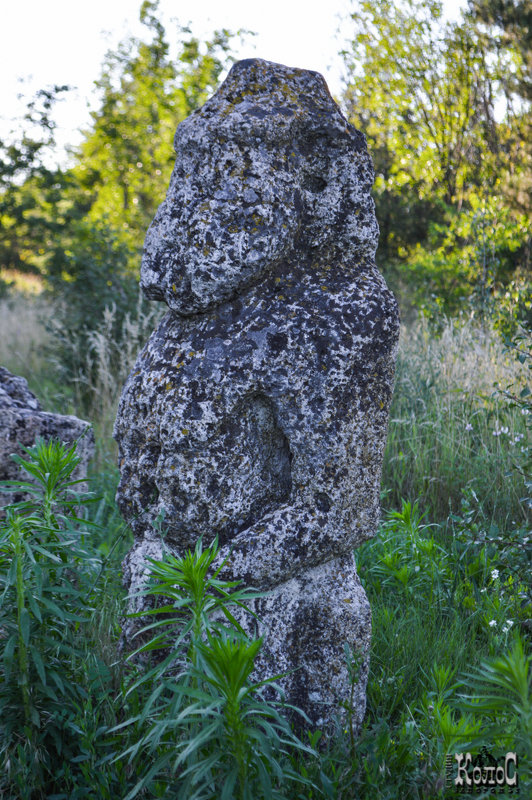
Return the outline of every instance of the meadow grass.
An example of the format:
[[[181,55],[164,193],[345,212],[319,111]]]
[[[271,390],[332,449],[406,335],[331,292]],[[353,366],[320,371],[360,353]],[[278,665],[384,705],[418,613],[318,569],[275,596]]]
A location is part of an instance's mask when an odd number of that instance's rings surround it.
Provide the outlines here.
[[[495,329],[465,321],[447,320],[435,336],[428,325],[420,321],[402,329],[382,480],[384,508],[400,508],[402,498],[418,499],[432,521],[442,521],[459,508],[464,495],[481,497],[483,511],[498,521],[524,522],[527,512],[520,500],[523,496],[523,479],[517,468],[526,458],[528,421],[518,408],[509,403],[502,391],[512,385],[517,391],[526,385],[528,364],[519,362]],[[54,307],[42,295],[34,298],[18,294],[0,302],[0,364],[28,379],[30,387],[50,410],[70,411],[90,420],[95,427],[98,443],[97,469],[114,460],[117,453],[111,438],[119,395],[139,351],[164,312],[161,304],[143,305],[140,299],[137,308],[123,319],[117,332],[117,310],[108,308],[98,329],[73,336],[54,325]],[[70,376],[61,375],[60,358],[66,347],[69,351],[68,362],[75,365]]]
[[[516,747],[525,765],[519,773],[525,793],[531,789],[525,771],[532,710],[529,657],[532,628],[531,538],[524,481],[529,418],[527,401],[511,404],[503,392],[509,386],[516,397],[526,381],[525,365],[507,351],[496,331],[448,321],[436,338],[422,322],[403,330],[383,477],[383,521],[378,535],[357,550],[357,566],[372,607],[373,631],[366,720],[359,738],[354,743],[347,729],[325,743],[316,732],[309,732],[309,744],[321,746],[319,759],[294,753],[289,771],[306,777],[291,798],[450,798],[454,791],[445,785],[445,756],[469,747],[477,752],[484,743],[494,755]],[[77,665],[83,698],[68,712],[79,751],[77,761],[58,763],[53,790],[57,798],[124,797],[148,775],[146,762],[116,758],[147,738],[148,700],[157,687],[146,682],[127,694],[132,681],[118,648],[125,593],[120,584],[120,562],[131,543],[131,535],[120,518],[113,498],[118,476],[110,434],[120,389],[155,318],[137,315],[123,321],[126,345],[118,346],[113,335],[113,309],[80,351],[76,379],[71,389],[54,385],[52,309],[18,301],[2,308],[0,362],[27,378],[40,399],[65,397],[75,412],[93,421],[100,445],[91,483],[97,501],[87,505],[86,517],[93,557],[98,561],[93,614],[77,632],[76,645],[85,655],[84,666]],[[9,797],[34,800],[50,795],[36,785],[25,748],[11,753],[10,770],[0,787]],[[138,797],[164,797],[168,783],[163,776],[147,781]],[[513,706],[498,701],[492,678],[505,674],[504,697],[514,697]],[[153,763],[163,758],[167,744],[154,742]],[[45,398],[39,391],[39,376],[49,376]],[[203,752],[216,763],[216,741]],[[30,330],[18,330],[24,320]]]
[[[431,521],[440,522],[459,509],[464,495],[477,496],[485,514],[500,524],[525,522],[528,512],[521,500],[525,492],[524,479],[517,467],[526,462],[528,455],[527,426],[531,423],[522,412],[523,408],[510,403],[502,392],[512,385],[517,393],[526,386],[528,370],[504,344],[499,334],[494,330],[448,320],[438,337],[432,335],[428,326],[420,323],[402,331],[397,365],[396,384],[390,418],[382,481],[385,508],[400,508],[401,498],[418,499]]]

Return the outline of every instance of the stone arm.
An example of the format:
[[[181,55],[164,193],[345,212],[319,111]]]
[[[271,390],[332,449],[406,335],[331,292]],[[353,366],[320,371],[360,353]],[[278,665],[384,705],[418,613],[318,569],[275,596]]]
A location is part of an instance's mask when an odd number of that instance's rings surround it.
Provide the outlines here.
[[[243,580],[245,584],[260,588],[271,586],[285,581],[305,568],[314,566],[351,551],[350,538],[344,535],[332,536],[326,518],[326,512],[319,512],[304,502],[286,503],[268,514],[221,547],[217,563],[227,562],[221,573],[225,579]]]
[[[380,477],[384,439],[372,436],[373,426],[369,422],[363,431],[347,442],[339,437],[324,453],[316,473],[310,474],[312,468],[306,459],[302,459],[306,468],[298,468],[297,452],[293,459],[292,490],[289,497],[229,540],[222,543],[219,561],[228,560],[222,574],[228,578],[244,580],[246,584],[258,587],[271,585],[288,579],[299,571],[352,553],[355,547],[375,534],[380,514]]]

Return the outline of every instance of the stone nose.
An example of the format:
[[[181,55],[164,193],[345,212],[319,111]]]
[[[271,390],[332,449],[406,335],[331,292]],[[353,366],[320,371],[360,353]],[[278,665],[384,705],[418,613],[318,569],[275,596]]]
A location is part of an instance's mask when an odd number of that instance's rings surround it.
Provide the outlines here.
[[[145,295],[147,299],[155,301],[165,301],[164,293],[160,287],[156,285],[152,284],[147,284],[141,281],[141,288]]]

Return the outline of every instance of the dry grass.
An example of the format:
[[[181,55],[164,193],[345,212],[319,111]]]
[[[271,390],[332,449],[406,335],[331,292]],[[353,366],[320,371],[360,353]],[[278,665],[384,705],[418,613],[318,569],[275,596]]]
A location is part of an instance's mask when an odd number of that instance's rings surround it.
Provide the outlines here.
[[[117,335],[117,316],[115,307],[106,309],[102,323],[95,331],[82,332],[73,339],[56,327],[54,305],[43,296],[37,297],[20,293],[15,293],[0,302],[0,364],[12,372],[25,378],[45,409],[62,413],[73,413],[93,423],[99,444],[98,467],[106,459],[114,460],[115,452],[112,431],[119,396],[123,385],[139,351],[164,312],[162,305],[150,305],[146,311],[139,300],[138,308],[123,320]],[[66,347],[70,348],[70,360],[75,366],[66,381],[60,379],[61,370],[53,351],[58,353]]]
[[[459,323],[448,319],[439,337],[433,337],[426,323],[422,322],[401,331],[401,358],[419,366],[423,364],[423,372],[430,365],[436,369],[444,397],[454,390],[467,394],[492,394],[495,383],[504,387],[515,381],[522,383],[526,382],[526,370],[505,347],[501,337],[489,327],[478,327],[470,323]]]
[[[12,372],[26,378],[34,390],[47,368],[43,356],[46,346],[50,344],[51,338],[48,328],[54,314],[53,306],[41,296],[35,296],[19,293],[15,293],[0,301],[0,363]]]
[[[154,329],[167,308],[161,304],[151,304],[146,311],[140,296],[135,313],[125,315],[117,335],[117,316],[115,307],[106,308],[101,326],[93,331],[88,331],[86,335],[72,345],[75,350],[76,373],[72,378],[74,388],[75,406],[78,412],[93,422],[100,447],[100,460],[115,460],[116,450],[112,437],[112,433],[119,397],[126,379],[134,364],[138,353]]]

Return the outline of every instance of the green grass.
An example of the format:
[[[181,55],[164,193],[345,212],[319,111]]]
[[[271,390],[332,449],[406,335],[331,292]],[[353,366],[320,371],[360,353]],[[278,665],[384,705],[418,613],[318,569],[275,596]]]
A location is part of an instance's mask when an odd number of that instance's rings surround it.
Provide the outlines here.
[[[527,408],[513,402],[503,393],[511,384],[516,392],[526,391],[528,364],[519,361],[511,350],[506,350],[496,331],[448,322],[437,339],[423,324],[402,332],[398,361],[395,392],[391,411],[383,474],[384,508],[399,508],[402,498],[418,499],[431,522],[442,522],[452,512],[460,511],[462,496],[473,493],[480,499],[484,514],[500,525],[525,522],[529,519],[527,509],[521,501],[526,489],[521,468],[529,458],[527,435],[531,420],[521,412]]]
[[[366,719],[360,737],[353,743],[348,731],[327,742],[316,732],[308,732],[308,744],[319,751],[319,757],[288,749],[279,759],[278,788],[286,775],[300,774],[302,783],[292,785],[286,797],[358,799],[452,798],[452,790],[445,786],[445,756],[468,747],[476,753],[484,743],[494,755],[515,748],[522,758],[521,791],[527,793],[526,759],[530,765],[531,696],[529,659],[532,629],[532,565],[528,499],[530,402],[525,389],[528,361],[505,349],[495,331],[446,323],[439,338],[420,325],[403,332],[383,477],[384,520],[377,536],[357,550],[357,565],[372,607],[373,633]],[[138,798],[171,797],[179,790],[179,779],[157,771],[147,778],[150,769],[167,758],[169,729],[178,745],[202,730],[201,715],[212,727],[200,753],[205,769],[232,774],[222,698],[208,693],[210,708],[167,727],[162,695],[153,698],[158,682],[142,676],[119,650],[121,617],[125,605],[119,564],[131,545],[131,535],[118,513],[113,497],[118,478],[110,435],[114,409],[126,363],[112,383],[104,338],[99,340],[100,361],[93,362],[94,387],[73,410],[95,423],[99,455],[92,474],[93,501],[66,527],[81,549],[70,566],[79,577],[67,592],[68,564],[55,570],[56,580],[44,584],[64,616],[44,615],[45,628],[55,639],[46,646],[37,616],[32,616],[32,647],[41,642],[44,673],[32,660],[24,619],[32,592],[38,594],[46,559],[41,552],[36,573],[23,540],[31,550],[36,523],[18,522],[18,535],[4,525],[0,641],[2,678],[12,658],[32,677],[30,697],[12,669],[4,683],[5,720],[20,717],[16,735],[2,738],[3,768],[0,779],[0,796],[23,800],[125,797],[138,789]],[[44,708],[46,669],[57,670],[57,646],[66,642],[71,648],[62,668],[65,679],[75,686]],[[211,680],[220,683],[216,665],[222,658],[248,658],[237,642],[221,640],[211,648],[221,658],[202,657]],[[76,590],[89,601],[82,620],[73,627],[65,624]],[[47,375],[47,367],[29,333],[26,354],[37,374]],[[237,723],[231,735],[239,753],[249,752]],[[245,786],[242,757],[233,787]],[[30,715],[34,699],[41,710],[39,725]],[[53,515],[67,514],[68,506],[52,504]],[[23,567],[23,586],[8,558]],[[47,395],[60,394],[51,378]],[[6,649],[6,630],[16,643]],[[159,681],[169,681],[168,675],[156,671]],[[226,796],[238,798],[237,787]]]
[[[445,785],[445,755],[475,746],[478,753],[482,743],[495,753],[516,747],[525,765],[531,759],[525,745],[532,713],[531,673],[519,682],[519,674],[526,668],[526,654],[516,664],[513,688],[521,692],[519,709],[499,703],[495,710],[495,725],[489,723],[488,685],[484,685],[484,709],[474,704],[464,711],[463,694],[468,695],[467,676],[485,661],[496,659],[520,646],[530,653],[530,621],[532,614],[530,555],[525,543],[517,538],[501,559],[496,548],[478,540],[479,529],[472,531],[467,519],[455,520],[455,537],[449,538],[444,526],[424,525],[412,505],[404,502],[402,510],[389,516],[378,537],[358,550],[357,565],[373,611],[373,634],[370,672],[367,695],[368,705],[363,731],[354,749],[348,749],[346,741],[333,743],[324,764],[331,778],[336,775],[336,796],[364,798],[449,797],[453,795]],[[514,731],[508,743],[504,733]],[[518,720],[524,720],[521,733]],[[521,785],[526,785],[524,772]]]
[[[360,737],[353,745],[348,732],[321,746],[319,758],[293,754],[282,769],[303,777],[307,784],[291,790],[290,797],[375,798],[444,797],[445,756],[481,740],[495,751],[509,745],[494,730],[487,708],[478,713],[461,707],[468,677],[481,667],[482,660],[500,658],[520,642],[530,648],[528,621],[532,618],[530,563],[524,535],[510,539],[502,549],[466,507],[445,526],[425,523],[417,504],[405,503],[385,521],[378,537],[357,550],[358,567],[373,609],[373,637],[366,720]],[[173,737],[196,735],[202,719],[183,717],[176,731],[175,714],[166,714],[161,698],[149,699],[165,678],[161,666],[151,675],[140,675],[117,654],[124,594],[120,586],[119,563],[129,543],[112,501],[112,489],[109,485],[99,501],[88,506],[95,528],[79,523],[92,547],[91,583],[94,612],[76,634],[76,647],[84,656],[73,663],[81,698],[73,703],[63,702],[70,750],[68,760],[58,754],[44,776],[20,738],[16,750],[9,752],[9,770],[4,772],[2,788],[12,798],[73,797],[124,797],[139,787],[138,797],[163,797],[169,786],[178,792],[179,782],[169,785],[166,773],[149,775],[150,765],[165,766],[169,731]],[[499,729],[515,733],[516,747],[525,740],[517,724],[524,714],[510,707],[494,716]],[[221,746],[220,727],[216,738],[213,728],[201,755],[206,760],[218,757],[227,771],[227,746]],[[204,713],[208,721],[223,719],[222,703]],[[5,614],[16,613],[15,605],[6,605]],[[530,698],[521,692],[524,711]],[[139,758],[120,757],[135,750]],[[23,696],[18,706],[24,718]],[[158,742],[157,731],[167,731]]]

